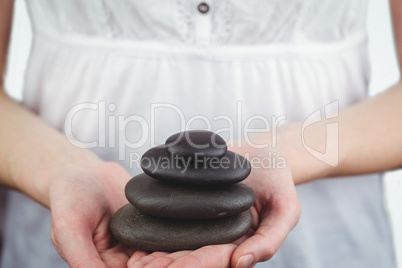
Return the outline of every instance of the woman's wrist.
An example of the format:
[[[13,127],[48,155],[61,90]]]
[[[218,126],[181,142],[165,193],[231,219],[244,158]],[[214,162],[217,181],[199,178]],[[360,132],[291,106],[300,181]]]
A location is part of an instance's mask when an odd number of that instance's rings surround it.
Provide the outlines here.
[[[305,130],[303,135],[302,123],[294,123],[278,128],[278,145],[275,149],[284,157],[292,172],[292,174],[295,184],[300,184],[308,182],[328,176],[330,172],[329,165],[323,162],[306,149],[311,148],[317,151],[326,150],[322,146],[322,142],[319,138],[321,132],[319,126],[314,126],[310,129],[305,129]]]
[[[0,184],[15,189],[24,193],[45,206],[49,206],[49,199],[48,195],[49,187],[53,180],[57,179],[70,169],[89,169],[93,166],[98,165],[103,162],[93,153],[85,149],[78,148],[73,145],[57,130],[47,124],[41,119],[18,103],[16,103],[0,89],[0,125],[4,128],[0,133],[1,148],[0,155]]]
[[[15,168],[16,171],[11,174],[12,180],[15,184],[16,189],[24,193],[36,201],[47,207],[50,207],[49,196],[50,185],[56,180],[61,179],[70,172],[76,170],[90,170],[101,164],[103,161],[99,159],[96,155],[88,150],[76,148],[72,145],[66,144],[59,146],[55,146],[53,150],[42,153],[41,156],[34,160],[26,159],[20,159],[16,164],[20,166]]]
[[[301,184],[325,177],[331,176],[334,169],[330,164],[326,163],[327,159],[323,159],[312,154],[310,148],[319,152],[326,150],[324,138],[326,134],[325,128],[318,124],[305,130],[302,136],[302,124],[298,123],[293,123],[279,127],[274,131],[268,131],[265,133],[258,133],[252,134],[252,139],[256,144],[265,146],[265,148],[259,148],[249,144],[244,148],[240,150],[243,155],[249,153],[250,158],[260,158],[255,162],[261,164],[253,168],[290,168],[295,184]],[[334,158],[338,156],[337,155],[326,156]]]

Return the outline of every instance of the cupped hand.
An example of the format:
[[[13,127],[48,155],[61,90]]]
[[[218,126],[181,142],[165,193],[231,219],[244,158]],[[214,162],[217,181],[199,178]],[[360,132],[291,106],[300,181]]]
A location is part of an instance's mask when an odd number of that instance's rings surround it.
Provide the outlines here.
[[[249,267],[254,265],[258,262],[267,261],[276,253],[288,234],[298,222],[300,215],[300,205],[297,196],[290,168],[286,165],[275,167],[263,167],[267,162],[269,150],[253,150],[253,154],[249,156],[250,160],[255,159],[252,163],[253,168],[251,174],[244,182],[254,190],[255,194],[255,200],[254,204],[251,208],[253,219],[252,227],[246,235],[234,242],[229,244],[213,245],[203,247],[193,251],[180,251],[172,253],[162,252],[157,252],[149,253],[141,251],[135,252],[128,262],[128,268],[153,267],[157,268],[166,267],[178,268],[185,267]],[[231,149],[243,155],[247,152],[234,149]],[[258,164],[259,160],[264,160],[265,162]]]
[[[128,202],[124,196],[124,186],[131,177],[120,165],[113,163],[107,163],[99,161],[95,164],[70,165],[69,167],[54,167],[51,173],[55,177],[49,187],[49,199],[52,218],[51,237],[56,250],[71,267],[127,267],[127,261],[133,252],[114,240],[109,230],[110,220],[116,210]]]

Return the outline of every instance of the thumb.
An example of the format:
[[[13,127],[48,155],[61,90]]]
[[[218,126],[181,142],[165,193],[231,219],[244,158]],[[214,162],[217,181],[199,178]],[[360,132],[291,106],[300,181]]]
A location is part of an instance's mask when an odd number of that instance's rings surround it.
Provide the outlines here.
[[[298,221],[300,214],[300,206],[296,196],[295,200],[290,200],[289,198],[275,202],[272,202],[271,208],[263,212],[261,216],[261,221],[259,226],[254,235],[249,238],[241,244],[237,248],[232,256],[231,265],[237,268],[249,267],[256,264],[257,262],[266,261],[274,256],[290,231],[291,231]]]
[[[78,218],[74,219],[70,218],[68,220],[61,218],[59,218],[52,221],[51,236],[52,241],[56,249],[62,258],[67,262],[69,266],[74,268],[78,267],[83,268],[101,268],[106,267],[99,254],[92,240],[92,233],[87,223]]]

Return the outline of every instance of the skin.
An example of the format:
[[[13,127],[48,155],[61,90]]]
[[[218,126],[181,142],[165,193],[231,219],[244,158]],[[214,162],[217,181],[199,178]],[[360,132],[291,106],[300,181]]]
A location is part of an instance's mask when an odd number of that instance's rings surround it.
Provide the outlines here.
[[[252,156],[266,156],[270,150],[286,158],[287,165],[285,169],[253,169],[252,174],[244,181],[256,192],[256,201],[251,209],[253,216],[253,226],[249,233],[234,243],[222,245],[207,246],[194,251],[181,251],[172,253],[158,252],[150,253],[129,249],[113,240],[108,227],[110,219],[117,209],[127,203],[123,188],[131,176],[119,164],[103,162],[91,152],[71,145],[64,136],[27,109],[9,98],[1,87],[0,92],[0,124],[4,126],[0,134],[0,184],[22,192],[51,210],[52,220],[51,235],[55,248],[71,267],[229,267],[247,267],[269,259],[275,254],[287,235],[297,223],[300,215],[300,207],[295,189],[295,185],[326,177],[371,173],[397,168],[402,165],[402,147],[395,144],[402,144],[402,124],[399,124],[402,111],[402,83],[397,85],[383,93],[344,110],[333,121],[339,123],[339,166],[332,167],[316,159],[307,152],[301,143],[301,123],[295,123],[278,129],[278,144],[275,148],[257,149],[245,146],[231,149],[242,154],[248,153]],[[4,73],[11,26],[13,0],[0,0],[0,73]],[[326,122],[311,125],[305,134],[305,139],[312,148],[323,148]],[[397,0],[391,0],[393,20],[398,52],[402,55],[402,3]],[[271,135],[259,133],[252,137],[260,143],[271,143]]]

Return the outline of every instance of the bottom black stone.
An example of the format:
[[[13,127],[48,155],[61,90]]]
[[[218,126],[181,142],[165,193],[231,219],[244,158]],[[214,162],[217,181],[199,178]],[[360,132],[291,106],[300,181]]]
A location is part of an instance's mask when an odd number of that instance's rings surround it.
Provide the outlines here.
[[[110,225],[112,233],[119,241],[128,246],[143,250],[152,251],[167,251],[192,250],[206,245],[230,243],[244,235],[251,228],[252,220],[251,211],[247,210],[239,214],[223,218],[215,219],[192,220],[174,219],[170,219],[151,216],[144,214],[129,203],[118,210],[112,219]]]

